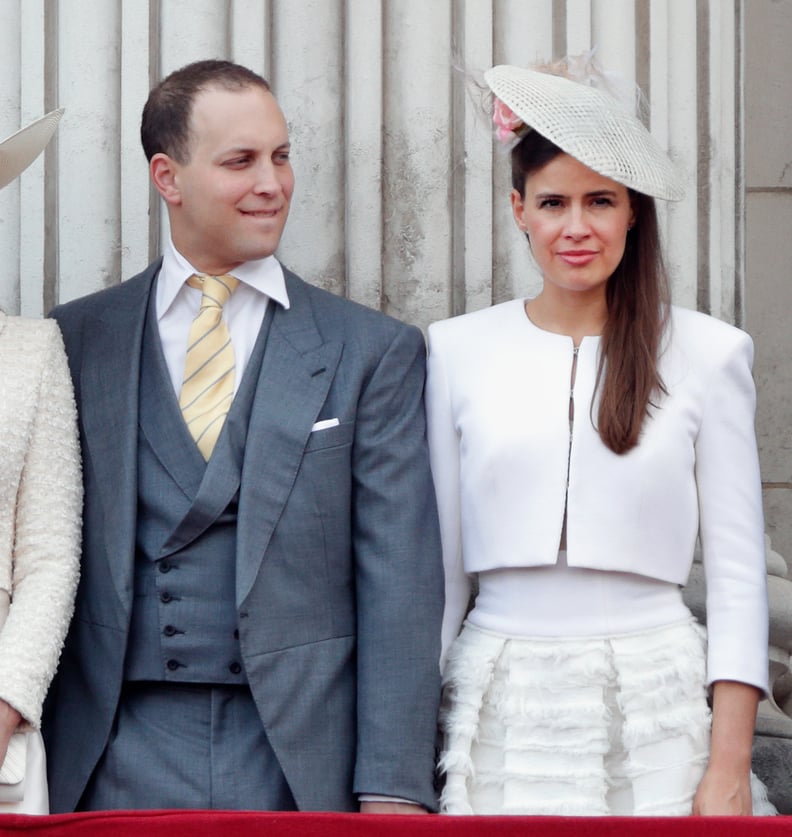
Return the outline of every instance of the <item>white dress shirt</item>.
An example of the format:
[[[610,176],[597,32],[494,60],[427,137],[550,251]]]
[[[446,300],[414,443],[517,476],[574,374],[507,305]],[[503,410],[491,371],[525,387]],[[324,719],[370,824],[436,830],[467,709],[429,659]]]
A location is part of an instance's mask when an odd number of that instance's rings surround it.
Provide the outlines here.
[[[223,317],[228,327],[234,349],[236,369],[234,392],[237,391],[260,330],[269,300],[274,300],[288,310],[289,302],[282,267],[273,255],[265,258],[241,264],[231,272],[239,281],[239,285],[223,308]],[[156,310],[160,340],[172,385],[178,399],[183,380],[188,337],[191,325],[200,307],[201,291],[185,284],[192,275],[202,273],[190,264],[176,249],[169,238],[164,250],[162,266],[156,282]]]

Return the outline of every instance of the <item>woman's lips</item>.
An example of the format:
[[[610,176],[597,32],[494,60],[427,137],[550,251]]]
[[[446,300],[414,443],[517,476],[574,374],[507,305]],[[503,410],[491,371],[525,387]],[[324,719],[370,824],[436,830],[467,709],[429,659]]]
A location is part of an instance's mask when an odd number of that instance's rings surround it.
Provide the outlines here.
[[[558,256],[567,263],[574,266],[585,266],[595,259],[597,255],[597,251],[590,251],[576,250],[574,251],[567,251],[559,252]]]

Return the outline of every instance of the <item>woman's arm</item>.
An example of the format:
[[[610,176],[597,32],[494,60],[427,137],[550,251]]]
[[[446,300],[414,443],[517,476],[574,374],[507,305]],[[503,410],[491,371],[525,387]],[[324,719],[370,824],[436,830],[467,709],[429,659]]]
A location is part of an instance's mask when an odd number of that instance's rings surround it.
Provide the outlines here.
[[[754,425],[755,390],[751,372],[753,349],[751,339],[743,333],[730,328],[719,344],[715,360],[707,372],[708,391],[696,445],[696,479],[699,497],[699,530],[706,581],[706,614],[708,641],[708,685],[725,680],[754,685],[761,693],[768,689],[768,603],[761,479]]]
[[[470,578],[464,571],[462,552],[462,534],[460,500],[460,475],[459,438],[454,424],[447,378],[440,353],[433,346],[433,328],[429,328],[429,351],[425,397],[430,460],[438,507],[445,577],[445,603],[442,630],[441,672],[444,667],[449,647],[458,634],[467,611],[471,590]]]
[[[29,387],[26,396],[36,400],[35,416],[26,441],[25,462],[21,473],[14,512],[14,544],[11,607],[0,637],[0,701],[6,703],[33,727],[38,727],[43,699],[52,679],[72,612],[79,565],[82,491],[74,399],[62,341],[55,324],[49,321],[41,326],[47,332],[33,331],[24,338],[31,352],[41,352],[40,378]],[[1,735],[11,714],[0,727]]]
[[[758,703],[768,684],[768,618],[765,552],[760,470],[754,426],[755,390],[751,372],[754,345],[745,333],[722,329],[724,338],[711,344],[722,347],[708,376],[707,399],[696,448],[696,476],[699,489],[700,531],[707,589],[708,680],[712,687],[713,709],[710,762],[694,799],[693,813],[707,815],[752,814],[750,779],[752,741]]]
[[[713,714],[709,765],[695,795],[693,807],[693,815],[750,815],[752,811],[750,780],[752,742],[757,709],[760,693],[758,689],[747,684],[723,680],[713,684]]]

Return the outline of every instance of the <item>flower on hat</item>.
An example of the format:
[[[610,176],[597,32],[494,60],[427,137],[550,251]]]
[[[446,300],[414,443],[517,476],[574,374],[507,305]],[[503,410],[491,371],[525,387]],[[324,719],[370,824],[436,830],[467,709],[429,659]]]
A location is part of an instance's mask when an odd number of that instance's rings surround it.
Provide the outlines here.
[[[505,144],[511,142],[518,137],[518,132],[520,128],[524,127],[524,122],[502,101],[496,97],[494,98],[492,119],[496,127],[496,136],[499,142]]]

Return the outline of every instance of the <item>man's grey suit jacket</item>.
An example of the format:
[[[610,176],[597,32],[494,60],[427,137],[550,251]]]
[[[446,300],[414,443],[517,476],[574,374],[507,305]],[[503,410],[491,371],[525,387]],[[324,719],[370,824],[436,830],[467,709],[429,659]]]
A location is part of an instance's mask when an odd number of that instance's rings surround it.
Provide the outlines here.
[[[433,766],[439,683],[439,634],[443,599],[438,524],[426,448],[422,397],[425,360],[424,340],[417,329],[316,288],[284,270],[291,308],[275,307],[249,426],[239,499],[236,571],[236,604],[244,665],[262,721],[300,810],[354,810],[357,793],[384,794],[414,800],[434,809]],[[79,409],[85,488],[83,563],[74,619],[47,703],[44,727],[53,813],[74,810],[108,741],[120,694],[132,602],[137,490],[138,384],[143,323],[160,262],[127,282],[57,308],[53,313],[64,334]],[[314,423],[336,417],[339,425],[312,433]]]

